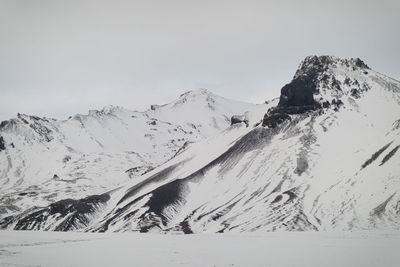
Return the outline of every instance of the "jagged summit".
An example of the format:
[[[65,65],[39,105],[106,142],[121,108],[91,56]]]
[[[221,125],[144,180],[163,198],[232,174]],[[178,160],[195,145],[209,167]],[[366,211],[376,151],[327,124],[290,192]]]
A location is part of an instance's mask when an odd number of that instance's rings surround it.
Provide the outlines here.
[[[283,107],[298,106],[315,106],[319,104],[322,105],[324,101],[328,100],[325,94],[327,90],[331,92],[331,96],[334,95],[338,96],[339,94],[344,93],[353,85],[360,85],[360,81],[365,80],[363,76],[367,76],[370,69],[360,58],[341,59],[333,56],[307,56],[300,64],[291,82],[283,87],[281,91],[279,106]],[[355,76],[360,76],[358,80],[356,78],[350,85],[350,78],[346,75]],[[320,94],[320,99],[315,100],[314,95]],[[341,77],[343,73],[347,73],[342,81]]]
[[[400,102],[398,93],[400,90],[398,82],[376,72],[368,67],[368,65],[358,58],[343,59],[332,56],[307,56],[300,64],[291,82],[282,87],[278,105],[265,114],[263,125],[273,127],[287,120],[291,120],[289,115],[295,114],[299,114],[319,109],[325,109],[332,108],[336,110],[343,106],[356,105],[356,100],[361,98],[370,90],[376,88],[392,91],[394,98]]]
[[[315,55],[311,56],[307,56],[300,64],[298,68],[294,77],[295,78],[302,76],[307,76],[311,75],[313,76],[319,73],[321,73],[331,68],[336,68],[340,66],[348,68],[350,70],[355,71],[356,69],[361,70],[366,70],[370,69],[364,61],[359,58],[340,58],[333,56],[326,55],[318,56]]]

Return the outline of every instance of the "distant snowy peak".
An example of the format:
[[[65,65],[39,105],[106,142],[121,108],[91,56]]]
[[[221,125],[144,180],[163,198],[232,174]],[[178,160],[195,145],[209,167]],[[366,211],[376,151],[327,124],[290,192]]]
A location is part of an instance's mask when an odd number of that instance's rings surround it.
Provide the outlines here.
[[[209,109],[212,111],[220,110],[221,112],[225,112],[224,108],[229,107],[234,107],[235,109],[239,107],[251,108],[255,106],[254,104],[228,99],[215,94],[208,90],[201,87],[200,89],[188,91],[180,95],[178,99],[170,103],[163,105],[153,105],[151,110],[155,110],[160,109],[164,111],[167,109],[174,110],[178,110],[182,108],[190,107],[195,108],[202,108]]]
[[[134,118],[139,117],[147,118],[151,120],[164,120],[168,122],[172,122],[182,123],[182,118],[175,118],[175,114],[182,114],[189,110],[191,112],[184,114],[184,123],[196,124],[196,121],[206,120],[210,119],[207,115],[223,116],[228,123],[231,116],[243,113],[254,108],[254,104],[247,103],[228,99],[214,94],[206,89],[203,88],[186,92],[180,95],[178,99],[166,104],[158,105],[151,105],[150,109],[142,112],[130,110],[120,106],[112,105],[106,106],[98,110],[89,110],[87,114],[77,114],[68,118],[67,120],[60,120],[23,114],[18,113],[16,118],[0,122],[0,131],[14,132],[16,134],[27,134],[32,137],[37,134],[48,141],[54,138],[49,134],[56,131],[60,124],[68,124],[69,121],[78,121],[80,125],[84,127],[85,122],[93,120],[105,119],[108,117],[118,117],[121,119],[128,117]]]
[[[176,100],[170,103],[160,106],[152,105],[150,110],[146,111],[146,114],[150,117],[163,121],[167,121],[174,124],[184,125],[192,127],[194,130],[198,130],[202,136],[213,136],[230,125],[230,120],[233,115],[243,114],[247,111],[254,109],[256,105],[244,102],[232,100],[216,95],[205,89],[197,89],[183,94]]]

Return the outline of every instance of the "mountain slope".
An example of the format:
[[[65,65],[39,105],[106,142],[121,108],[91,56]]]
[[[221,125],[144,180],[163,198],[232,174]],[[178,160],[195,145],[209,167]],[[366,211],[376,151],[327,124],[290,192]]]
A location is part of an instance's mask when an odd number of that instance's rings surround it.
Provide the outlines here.
[[[204,89],[186,92],[175,101],[166,105],[155,107],[144,112],[131,111],[120,107],[110,106],[98,111],[93,109],[88,115],[76,115],[63,121],[19,114],[17,118],[2,122],[0,128],[1,145],[0,152],[0,217],[20,212],[36,205],[43,206],[65,198],[79,198],[94,194],[99,194],[137,177],[173,157],[186,143],[195,142],[214,135],[230,125],[230,117],[256,107],[255,105],[227,99],[215,95]],[[194,109],[198,112],[188,112]],[[182,114],[178,118],[175,114]]]
[[[246,113],[242,122],[236,123],[215,137],[188,145],[173,158],[164,164],[121,187],[101,195],[66,203],[60,202],[3,219],[0,223],[2,228],[24,229],[108,231],[173,232],[226,232],[290,230],[307,230],[400,229],[400,152],[400,82],[373,71],[359,59],[341,59],[329,56],[312,56],[305,59],[300,65],[292,81],[282,88],[280,98]]]

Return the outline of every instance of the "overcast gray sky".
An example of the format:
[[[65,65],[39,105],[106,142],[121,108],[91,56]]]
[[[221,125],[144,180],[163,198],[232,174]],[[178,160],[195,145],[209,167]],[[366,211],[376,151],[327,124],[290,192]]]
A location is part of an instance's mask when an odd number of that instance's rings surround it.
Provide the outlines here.
[[[109,104],[120,105],[130,109],[144,110],[151,104],[161,104],[172,100],[185,91],[198,88],[207,88],[217,94],[230,98],[260,103],[278,93],[280,88],[291,79],[299,63],[305,56],[315,54],[327,54],[342,57],[360,57],[372,68],[396,79],[400,79],[400,1],[350,1],[325,1],[321,0],[307,1],[233,1],[190,1],[161,0],[157,1],[114,1],[0,0],[0,120],[8,119],[15,116],[17,112],[64,119],[77,113],[87,113],[87,109],[98,109]]]

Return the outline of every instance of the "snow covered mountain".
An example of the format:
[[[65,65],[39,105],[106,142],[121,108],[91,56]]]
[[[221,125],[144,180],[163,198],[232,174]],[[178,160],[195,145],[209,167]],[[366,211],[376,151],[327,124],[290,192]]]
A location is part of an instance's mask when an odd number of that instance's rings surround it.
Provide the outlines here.
[[[400,91],[400,82],[372,70],[361,59],[341,59],[329,56],[312,56],[306,58],[300,65],[292,81],[281,89],[281,96],[265,105],[257,106],[242,116],[232,118],[232,125],[213,137],[188,144],[178,151],[170,160],[117,188],[80,199],[66,199],[55,202],[48,206],[36,207],[18,214],[4,218],[0,222],[2,228],[33,230],[39,229],[64,231],[77,230],[102,232],[107,231],[172,232],[178,233],[300,230],[400,229]],[[153,107],[153,115],[161,107]]]
[[[91,110],[88,115],[76,115],[64,121],[20,114],[15,118],[1,123],[0,128],[0,218],[24,211],[35,206],[44,206],[65,198],[78,198],[100,193],[116,187],[152,169],[173,157],[178,151],[191,142],[195,142],[212,136],[229,126],[231,116],[253,109],[256,105],[226,99],[213,94],[205,89],[186,92],[173,102],[162,106],[153,106],[145,112],[131,111],[121,107],[111,106],[99,110]]]

